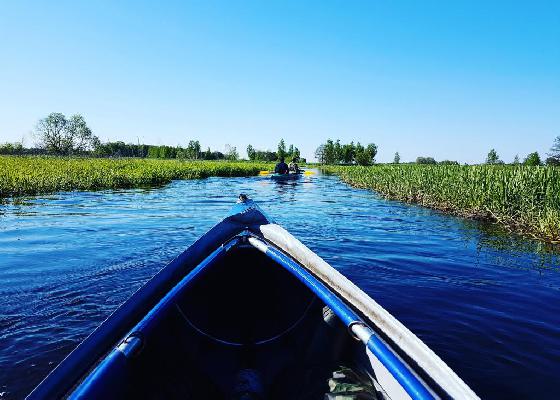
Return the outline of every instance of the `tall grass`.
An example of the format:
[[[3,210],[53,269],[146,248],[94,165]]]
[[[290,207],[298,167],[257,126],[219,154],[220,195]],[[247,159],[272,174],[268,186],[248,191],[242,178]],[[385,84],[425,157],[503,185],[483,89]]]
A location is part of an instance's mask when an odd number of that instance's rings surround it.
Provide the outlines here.
[[[325,171],[337,174],[346,182],[357,187],[372,189],[388,198],[415,203],[469,217],[495,221],[512,230],[528,234],[538,238],[553,242],[560,242],[560,167],[506,166],[481,165],[475,166],[437,165],[376,165],[369,167],[325,167]]]
[[[191,161],[144,159],[107,159],[83,158],[27,157],[0,156],[0,197],[7,197],[73,190],[93,190],[109,188],[124,188],[164,184],[176,179],[190,179],[205,178],[211,176],[249,176],[256,175],[263,169],[270,169],[270,164],[249,162],[205,161]]]

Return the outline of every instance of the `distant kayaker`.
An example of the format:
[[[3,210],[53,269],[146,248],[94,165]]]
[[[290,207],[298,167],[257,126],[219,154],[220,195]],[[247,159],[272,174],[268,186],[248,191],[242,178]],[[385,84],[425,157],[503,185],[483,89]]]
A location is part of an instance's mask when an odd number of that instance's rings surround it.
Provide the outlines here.
[[[287,164],[285,163],[285,159],[282,157],[279,162],[279,163],[276,164],[274,172],[277,174],[288,174],[289,172],[289,168]]]
[[[297,163],[297,157],[293,157],[291,161],[288,166],[290,172],[297,173],[299,173],[299,167]]]

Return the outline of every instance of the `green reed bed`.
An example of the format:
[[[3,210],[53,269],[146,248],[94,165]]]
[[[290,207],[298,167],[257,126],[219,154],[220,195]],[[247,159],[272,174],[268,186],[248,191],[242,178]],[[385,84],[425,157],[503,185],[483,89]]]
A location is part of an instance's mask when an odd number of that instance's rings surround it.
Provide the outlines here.
[[[414,203],[467,217],[498,222],[510,230],[530,235],[537,238],[552,242],[560,242],[560,167],[506,166],[483,165],[471,166],[437,165],[376,165],[370,167],[346,166],[324,167],[325,171],[339,175],[343,181],[357,187],[371,189],[388,198]]]
[[[195,161],[140,159],[61,158],[49,157],[20,157],[0,156],[0,197],[9,197],[74,190],[94,190],[112,188],[125,188],[164,184],[177,179],[194,179],[215,176],[225,177],[258,175],[259,171],[270,169],[270,164],[249,162],[207,161]]]

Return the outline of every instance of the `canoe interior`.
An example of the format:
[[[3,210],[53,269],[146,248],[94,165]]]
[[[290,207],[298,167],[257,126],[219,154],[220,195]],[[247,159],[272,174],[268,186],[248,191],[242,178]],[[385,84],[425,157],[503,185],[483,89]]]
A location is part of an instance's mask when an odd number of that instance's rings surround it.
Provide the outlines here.
[[[259,398],[282,399],[322,399],[329,391],[328,380],[340,366],[349,367],[365,377],[372,374],[363,346],[349,335],[346,328],[310,290],[283,268],[251,246],[234,247],[222,258],[218,260],[188,288],[173,299],[173,305],[144,339],[144,346],[140,352],[118,368],[118,377],[113,374],[112,379],[96,383],[96,396],[127,398],[172,399],[225,399],[258,397],[241,397],[240,378],[247,370],[251,371],[261,389]]]

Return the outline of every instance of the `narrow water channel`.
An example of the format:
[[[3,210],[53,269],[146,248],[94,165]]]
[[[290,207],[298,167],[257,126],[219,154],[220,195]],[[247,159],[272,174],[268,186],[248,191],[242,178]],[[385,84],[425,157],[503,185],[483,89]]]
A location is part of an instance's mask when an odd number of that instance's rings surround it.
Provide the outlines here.
[[[558,398],[557,378],[560,374],[560,254],[538,243],[494,232],[489,226],[448,216],[424,208],[383,200],[370,191],[354,189],[329,176],[313,176],[282,184],[265,178],[215,178],[193,181],[177,181],[162,188],[109,191],[64,193],[27,199],[16,204],[0,205],[0,398],[22,398],[60,361],[105,318],[155,273],[225,215],[239,193],[245,193],[259,202],[267,213],[386,308],[430,346],[483,398]]]

